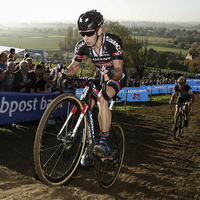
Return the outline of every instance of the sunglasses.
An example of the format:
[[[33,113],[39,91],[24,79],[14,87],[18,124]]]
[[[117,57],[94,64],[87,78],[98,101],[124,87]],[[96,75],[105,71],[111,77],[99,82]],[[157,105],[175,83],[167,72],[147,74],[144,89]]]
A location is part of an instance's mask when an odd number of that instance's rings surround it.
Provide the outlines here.
[[[96,32],[97,31],[90,31],[88,32],[80,32],[80,33],[84,38],[85,35],[89,37],[93,36]]]

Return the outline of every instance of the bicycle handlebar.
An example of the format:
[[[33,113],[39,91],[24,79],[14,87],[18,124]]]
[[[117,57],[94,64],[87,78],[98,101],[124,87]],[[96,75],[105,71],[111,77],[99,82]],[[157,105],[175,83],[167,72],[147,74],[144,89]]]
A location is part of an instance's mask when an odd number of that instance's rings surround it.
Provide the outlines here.
[[[100,78],[85,77],[71,76],[64,75],[64,78],[68,80],[72,80],[81,81],[94,83],[99,84],[100,82]]]
[[[73,76],[69,76],[65,74],[63,74],[64,79],[70,80],[74,80],[88,82],[95,83],[93,84],[98,84],[102,85],[102,93],[104,98],[108,101],[110,100],[110,97],[107,95],[106,90],[106,83],[107,83],[104,79],[104,74],[103,76],[102,74],[100,78],[84,77]],[[59,80],[58,82],[58,86],[60,93],[64,93],[62,89],[61,88],[61,81]],[[106,66],[103,66],[101,71],[105,71],[106,70]]]
[[[189,102],[185,102],[183,103],[170,103],[170,109],[172,109],[172,104],[180,106],[188,106],[189,107],[189,111],[190,111],[190,107],[187,103]]]

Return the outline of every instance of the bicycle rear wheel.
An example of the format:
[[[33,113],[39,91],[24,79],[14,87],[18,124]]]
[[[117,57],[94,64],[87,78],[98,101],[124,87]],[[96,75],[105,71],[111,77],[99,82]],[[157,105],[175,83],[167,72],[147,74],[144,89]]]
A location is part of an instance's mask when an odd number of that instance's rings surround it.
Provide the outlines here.
[[[95,161],[95,170],[97,182],[100,188],[108,188],[112,186],[115,182],[118,176],[121,169],[124,157],[125,145],[125,140],[123,130],[121,126],[117,123],[112,123],[108,142],[109,144],[111,155],[109,156],[103,157],[103,156],[99,159]]]
[[[182,120],[183,117],[181,113],[179,112],[177,116],[174,130],[174,139],[177,140],[178,140],[178,137],[181,136],[179,135],[183,133]]]
[[[78,166],[81,156],[83,152],[85,143],[86,135],[86,117],[84,117],[80,124],[74,137],[74,139],[71,135],[73,130],[83,109],[83,107],[79,99],[75,95],[65,93],[59,96],[53,100],[44,113],[37,129],[34,145],[34,158],[35,170],[37,175],[42,182],[48,185],[62,185],[68,181],[72,176]],[[66,120],[70,114],[71,117],[66,124]]]

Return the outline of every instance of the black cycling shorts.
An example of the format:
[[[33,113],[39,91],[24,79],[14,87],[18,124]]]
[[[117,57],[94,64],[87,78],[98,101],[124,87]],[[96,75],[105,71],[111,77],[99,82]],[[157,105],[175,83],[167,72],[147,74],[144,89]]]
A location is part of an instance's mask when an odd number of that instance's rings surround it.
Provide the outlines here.
[[[178,98],[177,101],[177,103],[182,103],[189,102],[190,98]]]
[[[121,79],[117,81],[112,79],[107,82],[107,86],[109,86],[113,88],[116,91],[116,95],[125,85],[127,80],[127,76],[126,71],[124,71]],[[102,87],[101,85],[96,85],[96,87],[93,91],[92,99],[93,98],[96,102],[98,95],[99,91],[103,88]]]

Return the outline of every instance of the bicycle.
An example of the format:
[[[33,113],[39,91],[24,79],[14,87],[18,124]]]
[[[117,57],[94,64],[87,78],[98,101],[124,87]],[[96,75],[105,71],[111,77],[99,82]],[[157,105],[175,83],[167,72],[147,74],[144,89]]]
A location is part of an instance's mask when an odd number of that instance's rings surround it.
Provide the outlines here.
[[[188,106],[188,102],[184,102],[186,103],[172,103],[177,105],[179,106],[179,110],[177,114],[176,119],[175,125],[173,131],[174,135],[174,139],[177,140],[178,140],[179,137],[182,137],[183,133],[183,129],[185,126],[185,106]],[[170,104],[171,110],[172,108],[172,104]]]
[[[78,167],[82,156],[86,148],[88,148],[88,156],[90,160],[90,164],[94,166],[95,170],[96,178],[99,187],[104,188],[110,188],[115,182],[121,169],[124,157],[125,145],[124,133],[121,125],[115,122],[111,124],[109,143],[110,151],[108,156],[94,154],[93,149],[94,145],[98,144],[97,136],[95,134],[95,130],[93,118],[91,109],[89,110],[91,98],[91,94],[94,89],[93,84],[102,81],[99,79],[87,77],[70,77],[71,80],[78,81],[84,81],[86,85],[81,96],[80,100],[73,94],[63,92],[68,77],[58,79],[59,91],[63,94],[61,94],[53,100],[47,108],[42,117],[37,129],[34,145],[34,157],[35,171],[41,182],[45,184],[55,186],[62,185],[71,180],[73,175]],[[112,100],[109,106],[111,112],[116,100],[120,100],[120,98],[116,95]],[[106,94],[105,87],[106,83],[102,83],[103,93]]]

